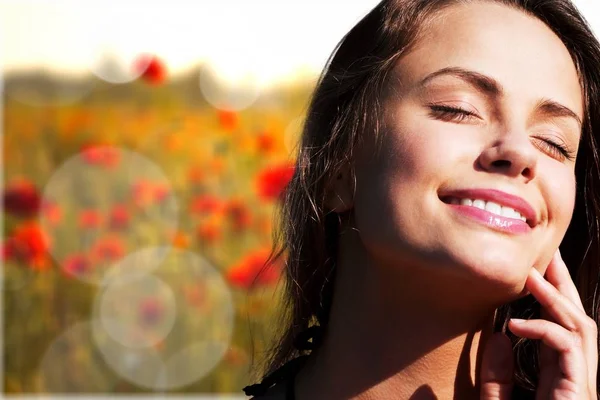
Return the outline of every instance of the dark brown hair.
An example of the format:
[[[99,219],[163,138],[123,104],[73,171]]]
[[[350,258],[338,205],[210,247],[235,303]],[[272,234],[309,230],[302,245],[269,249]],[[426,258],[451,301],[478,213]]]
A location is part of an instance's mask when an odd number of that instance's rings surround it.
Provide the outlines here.
[[[285,254],[285,292],[280,324],[282,330],[265,363],[264,375],[270,374],[302,352],[293,344],[297,335],[316,323],[326,331],[335,278],[338,232],[342,215],[327,212],[324,205],[327,184],[343,165],[353,160],[354,149],[359,145],[365,134],[378,136],[382,120],[382,99],[388,75],[401,56],[409,51],[447,7],[474,1],[491,1],[515,8],[541,20],[560,38],[570,53],[577,70],[584,93],[584,121],[580,147],[575,169],[577,184],[576,204],[573,217],[560,248],[580,293],[587,314],[598,322],[598,287],[600,267],[600,169],[598,139],[600,128],[600,45],[582,15],[569,0],[383,0],[355,26],[338,44],[321,75],[311,98],[296,160],[296,171],[284,193],[270,261]],[[531,397],[538,380],[537,342],[515,336],[505,329],[510,317],[539,318],[539,303],[530,295],[498,309],[494,323],[496,331],[503,330],[512,340],[516,359],[515,374],[515,395]]]

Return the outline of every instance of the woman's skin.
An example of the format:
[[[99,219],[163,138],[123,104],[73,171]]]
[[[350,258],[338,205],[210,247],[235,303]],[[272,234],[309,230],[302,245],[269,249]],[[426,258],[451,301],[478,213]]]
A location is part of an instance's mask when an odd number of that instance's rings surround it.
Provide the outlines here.
[[[543,365],[538,395],[551,399],[565,393],[579,399],[596,398],[597,350],[595,324],[586,316],[566,267],[556,252],[572,217],[575,195],[574,159],[565,158],[548,140],[565,146],[575,157],[579,144],[584,103],[575,65],[562,41],[541,21],[500,4],[477,2],[448,8],[415,48],[399,61],[385,101],[386,127],[382,132],[382,152],[375,157],[373,135],[367,135],[367,143],[359,149],[355,166],[356,181],[351,181],[348,165],[329,186],[327,207],[336,213],[352,210],[340,237],[334,296],[326,340],[296,378],[296,399],[390,399],[509,398],[512,373],[512,353],[509,339],[501,334],[492,335],[492,316],[497,307],[530,293],[542,303],[544,320],[527,321],[521,329],[511,322],[509,328],[515,334],[544,341]],[[529,230],[520,234],[497,230],[462,214],[441,200],[442,194],[466,188],[496,189],[525,199],[536,213]],[[491,77],[503,88],[501,93],[489,86],[479,87],[457,76],[440,75],[423,86],[419,83],[431,73],[447,67],[458,67]],[[542,99],[550,99],[573,111],[575,118],[536,107]],[[441,115],[430,108],[432,104],[463,108],[474,115]]]

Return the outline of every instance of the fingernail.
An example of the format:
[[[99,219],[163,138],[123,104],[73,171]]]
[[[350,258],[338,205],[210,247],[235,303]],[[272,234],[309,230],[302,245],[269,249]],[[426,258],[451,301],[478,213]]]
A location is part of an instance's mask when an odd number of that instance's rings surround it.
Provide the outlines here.
[[[511,318],[510,320],[515,323],[518,324],[520,324],[526,321],[525,319]]]

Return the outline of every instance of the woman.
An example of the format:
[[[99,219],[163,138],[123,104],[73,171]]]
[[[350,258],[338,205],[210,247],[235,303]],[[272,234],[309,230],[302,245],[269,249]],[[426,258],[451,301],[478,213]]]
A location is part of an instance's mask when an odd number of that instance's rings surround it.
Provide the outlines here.
[[[600,128],[600,45],[575,7],[567,0],[458,1],[454,0],[384,0],[346,35],[334,53],[313,94],[297,160],[297,171],[287,189],[282,211],[282,242],[275,258],[286,252],[286,313],[281,314],[284,331],[273,349],[262,383],[243,388],[257,399],[375,399],[484,398],[597,399],[598,342],[597,338],[600,256],[600,173],[598,139]]]

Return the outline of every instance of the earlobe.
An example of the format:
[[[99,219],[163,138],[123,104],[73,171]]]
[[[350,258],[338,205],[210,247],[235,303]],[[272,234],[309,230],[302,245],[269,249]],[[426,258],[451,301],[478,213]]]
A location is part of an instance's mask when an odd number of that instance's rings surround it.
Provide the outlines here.
[[[332,211],[337,213],[341,213],[349,210],[353,208],[354,194],[354,188],[349,164],[347,164],[336,173],[328,183],[326,190],[326,195],[325,204],[327,211]]]

